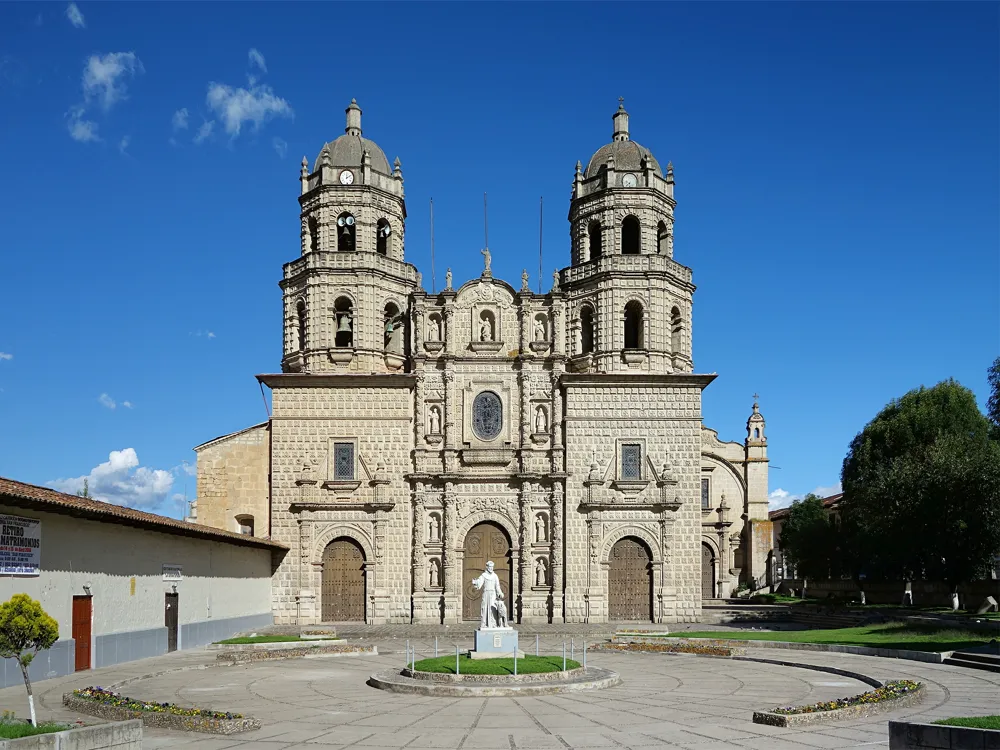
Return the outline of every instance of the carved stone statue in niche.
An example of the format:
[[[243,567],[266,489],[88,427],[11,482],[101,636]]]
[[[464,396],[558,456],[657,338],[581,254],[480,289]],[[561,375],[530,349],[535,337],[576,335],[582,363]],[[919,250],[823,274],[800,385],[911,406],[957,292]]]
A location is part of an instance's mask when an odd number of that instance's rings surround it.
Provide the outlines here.
[[[481,319],[480,328],[480,341],[486,342],[487,341],[493,341],[493,330],[490,318],[484,315]]]
[[[439,407],[435,406],[432,406],[429,411],[429,434],[436,435],[440,434],[441,428],[441,416]]]
[[[547,568],[545,558],[538,558],[536,562],[535,570],[536,586],[544,586],[548,584]]]
[[[437,559],[433,558],[429,567],[429,584],[430,588],[436,588],[440,587],[440,565]]]
[[[427,340],[433,342],[442,341],[441,321],[440,318],[435,317],[431,317],[428,323],[427,336]]]
[[[536,408],[535,423],[535,434],[543,434],[547,432],[548,425],[547,424],[547,415],[544,407],[540,405]]]
[[[546,328],[544,320],[541,318],[536,318],[534,324],[534,340],[540,342],[546,340]]]
[[[438,541],[440,537],[440,518],[436,513],[432,513],[429,517],[428,522],[428,541]]]
[[[535,529],[536,531],[536,542],[543,542],[547,541],[547,533],[546,524],[544,516],[540,515],[536,517]]]

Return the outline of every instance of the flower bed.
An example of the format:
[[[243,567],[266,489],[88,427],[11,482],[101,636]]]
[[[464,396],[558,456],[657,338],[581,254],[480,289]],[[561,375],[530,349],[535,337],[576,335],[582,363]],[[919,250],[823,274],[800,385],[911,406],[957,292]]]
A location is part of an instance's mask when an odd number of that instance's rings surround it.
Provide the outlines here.
[[[216,661],[230,664],[292,658],[327,656],[340,656],[370,654],[377,654],[377,648],[373,646],[326,641],[322,641],[312,644],[276,644],[283,647],[292,646],[287,648],[266,648],[259,646],[248,646],[243,648],[233,647],[225,648],[216,655]]]
[[[755,712],[753,718],[754,723],[785,727],[809,723],[827,719],[867,716],[876,713],[908,706],[919,701],[923,696],[923,684],[909,680],[896,680],[870,691],[854,696],[800,706],[792,706],[778,707],[766,712]]]
[[[719,656],[728,657],[744,653],[744,649],[740,649],[710,644],[703,645],[694,643],[678,642],[654,643],[632,642],[625,643],[607,643],[595,646],[592,650],[636,652],[692,654],[710,656]]]
[[[230,734],[260,728],[261,724],[257,719],[236,713],[189,707],[184,707],[169,703],[160,703],[131,698],[97,686],[93,686],[76,690],[63,696],[63,703],[70,708],[103,718],[120,721],[139,718],[147,726],[222,734]]]

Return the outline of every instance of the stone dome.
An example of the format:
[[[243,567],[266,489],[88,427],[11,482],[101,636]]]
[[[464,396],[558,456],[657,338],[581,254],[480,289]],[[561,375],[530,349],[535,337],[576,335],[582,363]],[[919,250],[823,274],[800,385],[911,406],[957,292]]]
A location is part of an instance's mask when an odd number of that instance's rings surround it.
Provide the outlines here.
[[[361,136],[361,109],[353,98],[346,111],[347,123],[345,133],[334,140],[325,144],[313,165],[313,172],[319,169],[325,154],[329,154],[329,165],[336,167],[362,167],[362,153],[367,150],[370,156],[372,169],[390,176],[392,172],[385,153],[375,142]]]
[[[602,147],[591,157],[585,172],[585,178],[590,178],[598,175],[607,163],[609,156],[614,156],[615,169],[621,171],[641,169],[643,159],[663,178],[662,169],[650,150],[631,140],[629,136],[628,123],[628,115],[621,102],[619,108],[613,116],[614,129],[612,142]]]

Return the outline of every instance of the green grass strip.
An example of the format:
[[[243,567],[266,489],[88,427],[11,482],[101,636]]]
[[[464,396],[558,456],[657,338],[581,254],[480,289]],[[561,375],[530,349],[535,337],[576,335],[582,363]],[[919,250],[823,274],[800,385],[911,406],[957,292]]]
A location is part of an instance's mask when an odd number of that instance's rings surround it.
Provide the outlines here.
[[[992,637],[989,633],[950,628],[900,623],[886,623],[876,625],[847,628],[792,631],[751,631],[733,632],[717,631],[677,632],[672,637],[746,641],[770,641],[835,645],[862,646],[876,648],[933,652],[950,651],[979,646],[989,642]]]
[[[938,725],[943,725],[994,730],[1000,730],[1000,716],[983,716],[981,717],[956,717],[938,720],[931,723]]]
[[[50,722],[40,724],[36,726],[27,723],[15,722],[0,722],[0,738],[5,739],[16,739],[31,736],[61,731],[73,728],[73,727],[65,724]]]
[[[459,658],[460,674],[495,675],[512,675],[514,671],[513,658],[472,659],[464,655]],[[563,661],[561,656],[526,656],[517,660],[517,674],[528,674],[554,672],[562,670]],[[416,670],[435,673],[455,674],[456,661],[454,655],[420,660],[416,661]],[[580,667],[579,662],[566,658],[566,669],[574,669]]]
[[[233,644],[277,643],[282,642],[298,642],[303,640],[299,636],[289,635],[263,635],[265,636],[239,637],[214,642],[216,644],[222,644],[226,645]]]

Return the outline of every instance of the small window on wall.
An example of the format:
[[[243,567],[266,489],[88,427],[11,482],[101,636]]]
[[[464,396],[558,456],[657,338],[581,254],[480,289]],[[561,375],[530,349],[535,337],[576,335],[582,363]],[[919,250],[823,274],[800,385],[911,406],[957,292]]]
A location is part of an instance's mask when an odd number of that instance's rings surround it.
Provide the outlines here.
[[[626,444],[621,445],[621,478],[624,480],[641,480],[641,462],[642,452],[640,444]]]
[[[355,477],[355,447],[353,442],[338,442],[334,444],[334,481],[352,481]]]
[[[703,511],[711,510],[710,491],[710,480],[707,478],[702,478],[701,483],[701,506]]]
[[[250,536],[254,536],[254,517],[250,515],[243,515],[235,517],[239,528],[239,533]]]

